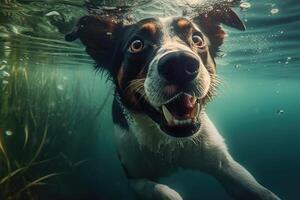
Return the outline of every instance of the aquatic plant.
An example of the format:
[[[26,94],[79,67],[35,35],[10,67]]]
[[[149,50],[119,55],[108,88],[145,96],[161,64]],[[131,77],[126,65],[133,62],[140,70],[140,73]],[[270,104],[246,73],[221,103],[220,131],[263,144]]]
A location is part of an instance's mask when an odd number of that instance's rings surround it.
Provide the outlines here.
[[[41,69],[30,69],[27,67],[20,67],[16,64],[12,64],[5,70],[6,76],[1,78],[2,84],[0,82],[0,199],[38,199],[44,195],[57,193],[61,186],[67,191],[69,186],[73,191],[77,186],[72,181],[76,178],[78,170],[91,160],[97,159],[98,124],[97,118],[103,107],[101,104],[97,110],[88,103],[92,92],[86,91],[81,88],[78,81],[70,83],[57,71],[45,68]]]

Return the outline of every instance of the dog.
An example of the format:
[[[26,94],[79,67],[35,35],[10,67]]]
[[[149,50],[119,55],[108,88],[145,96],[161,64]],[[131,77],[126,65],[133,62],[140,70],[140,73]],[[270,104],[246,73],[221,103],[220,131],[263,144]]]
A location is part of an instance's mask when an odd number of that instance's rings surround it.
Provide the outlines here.
[[[86,47],[86,51],[97,63],[96,68],[106,71],[115,86],[115,95],[112,107],[112,114],[118,139],[119,158],[132,187],[139,198],[145,200],[181,200],[182,198],[176,191],[165,185],[158,183],[159,178],[170,175],[180,169],[188,169],[208,173],[217,179],[233,199],[242,200],[280,200],[277,196],[257,182],[249,172],[232,158],[228,151],[223,139],[206,114],[204,107],[211,99],[218,83],[215,58],[224,40],[225,32],[221,25],[222,24],[241,30],[245,30],[245,25],[230,6],[223,6],[201,13],[193,18],[183,17],[149,18],[133,23],[126,24],[95,15],[88,15],[80,18],[73,31],[66,35],[66,41],[73,41],[79,38]]]

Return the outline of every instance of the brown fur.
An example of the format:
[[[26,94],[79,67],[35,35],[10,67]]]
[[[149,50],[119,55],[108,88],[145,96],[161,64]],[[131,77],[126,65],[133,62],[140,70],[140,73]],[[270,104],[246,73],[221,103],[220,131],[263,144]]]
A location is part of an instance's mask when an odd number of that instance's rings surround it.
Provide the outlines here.
[[[150,34],[151,33],[153,35],[157,32],[157,28],[158,28],[156,24],[151,22],[147,22],[149,23],[145,23],[142,27],[144,29],[148,30]]]
[[[184,19],[179,19],[177,22],[178,27],[182,29],[184,29],[190,26],[191,24],[188,20]]]

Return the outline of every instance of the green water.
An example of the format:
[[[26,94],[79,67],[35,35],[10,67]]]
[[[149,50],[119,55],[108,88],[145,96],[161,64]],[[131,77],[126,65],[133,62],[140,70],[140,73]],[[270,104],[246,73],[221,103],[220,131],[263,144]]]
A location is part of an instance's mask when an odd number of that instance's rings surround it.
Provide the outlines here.
[[[66,43],[63,38],[78,18],[86,13],[82,1],[54,1],[0,0],[0,121],[0,199],[19,194],[16,198],[31,199],[59,197],[70,199],[78,198],[93,199],[134,199],[117,157],[113,137],[113,127],[110,111],[112,96],[112,87],[103,75],[93,72],[93,62],[85,53],[80,43]],[[299,189],[300,169],[300,2],[296,0],[269,0],[263,1],[249,0],[251,7],[245,10],[235,9],[246,23],[247,31],[241,32],[226,28],[228,35],[222,49],[222,56],[217,59],[218,73],[222,81],[218,94],[208,106],[207,112],[224,137],[234,158],[247,168],[259,181],[283,199],[294,200],[300,199]],[[184,171],[162,180],[180,193],[187,200],[209,199],[229,199],[220,185],[212,178],[204,174]],[[159,9],[168,9],[171,13],[179,11],[174,8],[175,2],[162,1],[159,7],[151,6],[138,10],[136,17],[158,15]],[[25,186],[42,177],[46,178],[28,188]],[[106,1],[107,4],[123,4],[124,1]],[[4,179],[9,173],[13,173],[10,182]],[[59,13],[53,15],[52,11]]]

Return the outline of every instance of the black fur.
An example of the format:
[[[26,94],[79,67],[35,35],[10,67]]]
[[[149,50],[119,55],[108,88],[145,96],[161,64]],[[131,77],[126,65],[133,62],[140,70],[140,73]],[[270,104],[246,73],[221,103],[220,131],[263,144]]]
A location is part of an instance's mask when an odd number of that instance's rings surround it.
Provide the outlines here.
[[[113,101],[112,108],[112,116],[114,124],[118,125],[121,128],[127,130],[129,129],[129,126],[125,117],[123,113],[123,111],[119,103],[116,99],[116,96]]]

